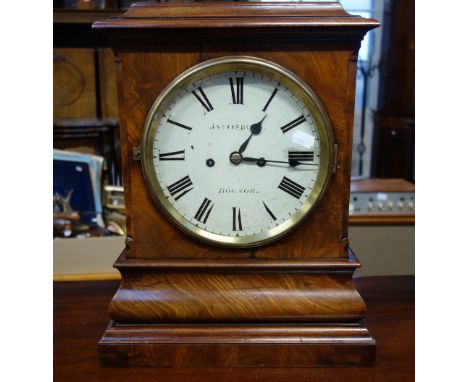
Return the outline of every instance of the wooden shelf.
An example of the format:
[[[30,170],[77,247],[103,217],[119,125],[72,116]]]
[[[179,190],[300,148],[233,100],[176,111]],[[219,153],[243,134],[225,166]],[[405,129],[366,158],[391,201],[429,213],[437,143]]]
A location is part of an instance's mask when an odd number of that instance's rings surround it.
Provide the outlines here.
[[[176,381],[227,381],[252,380],[252,376],[258,376],[259,380],[272,381],[318,380],[323,381],[357,381],[362,382],[379,380],[394,381],[407,381],[414,380],[414,277],[408,276],[392,277],[368,277],[354,279],[356,286],[365,299],[368,307],[367,322],[379,345],[378,355],[375,366],[371,368],[231,368],[224,369],[208,368],[160,368],[132,367],[123,369],[119,367],[104,367],[100,365],[97,350],[97,343],[108,322],[108,306],[110,298],[118,288],[119,281],[54,282],[54,381],[81,382],[92,380],[110,380],[117,382],[132,380],[136,382],[149,380],[169,382]]]
[[[374,226],[401,225],[415,225],[415,215],[353,215],[349,215],[349,225],[356,226],[370,225]]]

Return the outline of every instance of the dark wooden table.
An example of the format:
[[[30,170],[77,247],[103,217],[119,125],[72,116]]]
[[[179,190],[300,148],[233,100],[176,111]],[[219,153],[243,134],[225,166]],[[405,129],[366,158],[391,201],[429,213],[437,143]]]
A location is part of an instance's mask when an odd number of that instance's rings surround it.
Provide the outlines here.
[[[75,282],[54,282],[54,381],[110,381],[114,382],[123,381],[213,381],[220,382],[239,381],[243,382],[258,381],[272,382],[299,381],[332,381],[337,382],[396,381],[401,382],[414,381],[414,276],[394,276],[392,277],[367,277],[355,279],[356,285],[368,305],[368,315],[366,320],[369,329],[377,341],[377,360],[374,368],[310,368],[206,369],[136,368],[109,368],[100,366],[97,351],[97,344],[108,322],[107,306],[118,285],[117,281]]]

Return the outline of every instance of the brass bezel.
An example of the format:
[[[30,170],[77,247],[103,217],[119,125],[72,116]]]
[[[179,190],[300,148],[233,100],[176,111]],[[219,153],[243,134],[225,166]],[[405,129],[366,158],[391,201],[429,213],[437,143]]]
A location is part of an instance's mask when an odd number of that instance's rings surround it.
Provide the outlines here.
[[[296,227],[309,214],[316,208],[323,197],[332,175],[334,142],[331,125],[327,114],[319,99],[312,89],[296,75],[278,64],[263,59],[247,56],[227,56],[206,61],[196,65],[176,77],[159,95],[152,106],[145,121],[142,145],[142,169],[146,184],[153,200],[163,214],[180,229],[189,235],[206,243],[224,247],[257,247],[277,240],[284,236]],[[167,106],[179,92],[195,82],[205,77],[227,71],[249,71],[264,74],[284,85],[301,100],[310,111],[316,124],[321,146],[321,163],[314,188],[306,201],[298,211],[288,220],[268,231],[241,237],[229,237],[216,234],[206,231],[196,226],[181,216],[168,200],[160,186],[153,164],[153,145],[154,137],[163,113],[157,114],[161,110],[165,110]]]

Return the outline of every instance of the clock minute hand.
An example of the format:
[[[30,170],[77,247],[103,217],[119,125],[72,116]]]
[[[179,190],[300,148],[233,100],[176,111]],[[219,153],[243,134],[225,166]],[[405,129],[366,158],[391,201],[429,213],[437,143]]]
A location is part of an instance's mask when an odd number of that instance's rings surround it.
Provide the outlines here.
[[[262,123],[265,118],[266,118],[266,114],[260,121],[256,123],[251,125],[250,128],[251,133],[249,137],[247,139],[240,147],[238,151],[238,153],[242,154],[245,150],[246,149],[249,142],[253,135],[258,135],[261,133],[262,127]]]
[[[319,164],[307,163],[299,162],[298,160],[292,159],[288,161],[268,160],[262,157],[260,158],[246,157],[242,157],[242,161],[249,162],[256,162],[259,167],[264,167],[266,163],[280,163],[287,164],[292,167],[295,167],[299,165],[317,165]]]

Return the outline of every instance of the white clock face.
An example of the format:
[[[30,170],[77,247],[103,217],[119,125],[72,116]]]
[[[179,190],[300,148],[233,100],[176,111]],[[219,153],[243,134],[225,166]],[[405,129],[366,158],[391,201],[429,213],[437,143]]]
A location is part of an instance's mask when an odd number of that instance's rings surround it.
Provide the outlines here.
[[[293,217],[303,210],[314,189],[321,164],[321,140],[317,130],[317,123],[313,114],[304,104],[285,84],[262,73],[245,70],[233,70],[204,76],[174,93],[173,97],[152,118],[158,118],[157,127],[150,143],[152,158],[150,165],[154,171],[158,188],[179,220],[184,220],[184,224],[220,242],[229,242],[233,238],[248,238],[244,243],[253,242],[260,237],[271,236],[272,232],[281,233]]]

